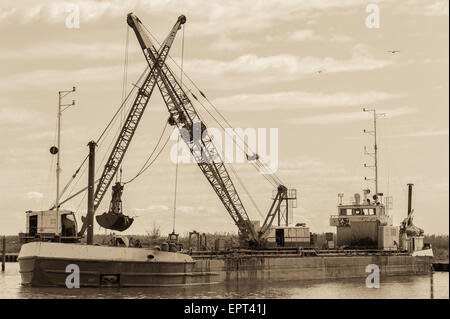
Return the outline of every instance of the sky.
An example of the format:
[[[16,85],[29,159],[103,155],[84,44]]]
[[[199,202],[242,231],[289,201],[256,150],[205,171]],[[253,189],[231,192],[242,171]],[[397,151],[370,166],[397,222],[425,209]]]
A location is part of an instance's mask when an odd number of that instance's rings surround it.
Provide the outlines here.
[[[329,216],[337,213],[338,193],[344,193],[345,201],[364,188],[373,188],[373,183],[363,178],[373,176],[373,170],[364,167],[364,163],[371,165],[372,158],[364,154],[364,145],[369,152],[373,146],[373,137],[362,130],[373,130],[372,116],[362,108],[373,108],[386,115],[378,119],[379,190],[393,198],[392,214],[395,226],[407,215],[407,183],[414,183],[415,223],[427,233],[448,234],[449,226],[449,134],[449,82],[448,1],[433,0],[399,1],[329,0],[287,1],[189,1],[175,0],[93,1],[2,0],[0,4],[0,146],[3,151],[0,161],[1,184],[0,234],[16,234],[25,230],[25,210],[47,210],[55,199],[55,157],[49,153],[50,146],[55,145],[55,135],[58,92],[76,87],[76,92],[63,99],[66,104],[76,99],[76,104],[62,113],[61,151],[62,185],[66,183],[87,154],[89,141],[97,139],[118,108],[126,91],[130,91],[147,64],[134,34],[126,24],[126,14],[133,11],[160,42],[164,39],[180,14],[187,16],[187,22],[179,32],[171,49],[171,56],[209,99],[234,128],[276,128],[278,132],[278,176],[288,188],[297,189],[298,197],[293,222],[306,222],[313,232],[334,231],[329,225]],[[176,141],[171,140],[152,166],[131,183],[125,185],[123,197],[124,212],[136,219],[128,234],[146,234],[156,226],[165,234],[173,230],[176,166],[170,159],[170,151]],[[202,232],[236,232],[237,228],[196,165],[180,163],[178,168],[175,231],[181,234],[194,230]],[[169,116],[159,92],[155,90],[124,160],[122,182],[136,175],[154,148]],[[232,177],[250,218],[262,220],[269,209],[274,187],[248,164],[234,164],[239,179]],[[110,146],[119,128],[117,119],[97,151],[97,177],[101,172]],[[81,195],[63,206],[77,213],[78,222],[86,212],[86,198]],[[72,193],[88,184],[84,167],[67,192]],[[201,105],[196,103],[196,108],[209,127],[219,127]],[[375,4],[379,14],[379,25],[366,24]],[[107,211],[111,195],[109,190],[97,212]],[[179,70],[170,59],[167,64],[179,75]],[[198,91],[185,78],[185,83],[199,97]],[[80,13],[78,26],[73,16],[77,9]],[[245,190],[251,195],[261,214],[256,209]],[[97,224],[94,232],[105,233]]]

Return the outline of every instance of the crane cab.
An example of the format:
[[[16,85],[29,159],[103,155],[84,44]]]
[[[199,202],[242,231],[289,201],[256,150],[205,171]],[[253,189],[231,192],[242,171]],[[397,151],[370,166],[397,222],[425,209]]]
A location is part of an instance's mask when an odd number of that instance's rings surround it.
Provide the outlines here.
[[[59,210],[57,213],[56,210],[49,210],[45,211],[26,211],[26,233],[19,233],[19,239],[21,244],[34,241],[66,242],[71,243],[77,242],[81,239],[78,235],[78,229],[75,215],[73,212],[66,210]]]
[[[310,229],[302,223],[295,226],[271,226],[267,239],[267,248],[284,247],[310,247],[311,243],[310,234]]]

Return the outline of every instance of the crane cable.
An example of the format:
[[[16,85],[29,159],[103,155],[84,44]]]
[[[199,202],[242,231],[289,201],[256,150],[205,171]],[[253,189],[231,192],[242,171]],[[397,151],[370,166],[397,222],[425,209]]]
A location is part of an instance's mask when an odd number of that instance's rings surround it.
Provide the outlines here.
[[[184,25],[183,27],[182,49],[181,66],[179,66],[169,54],[169,57],[181,71],[179,80],[180,82],[180,86],[183,87],[183,74],[187,77],[192,84],[197,88],[200,93],[213,107],[216,111],[235,132],[235,130],[219,111],[218,111],[200,90],[189,76],[184,72],[183,68],[184,56],[183,57],[184,49]],[[237,172],[231,164],[227,166],[229,166],[238,180],[239,183],[246,193],[253,205],[256,209],[259,215],[264,218],[262,213],[255,201],[239,176]],[[224,131],[228,136],[229,134],[224,127],[204,105],[201,101],[199,101],[189,88],[188,89],[191,94],[200,104],[205,110],[215,121]],[[278,178],[278,182],[272,175],[272,181],[265,175],[267,174],[262,174],[265,179],[274,187],[276,187],[280,184],[282,184]],[[148,28],[144,24],[144,27],[153,39],[159,44],[158,40],[152,34]],[[260,162],[258,166],[256,163],[251,163],[256,169],[260,171],[260,166],[265,164]],[[243,138],[236,134],[244,143],[247,147],[247,149],[251,150]],[[246,151],[241,148],[239,144],[237,144],[240,149],[244,152]],[[174,206],[174,220],[175,218],[175,204]],[[176,74],[173,73],[173,76],[177,78]],[[201,121],[200,114],[199,116]]]
[[[264,219],[264,215],[263,214],[256,203],[256,202],[253,198],[248,190],[245,186],[240,177],[237,173],[233,166],[230,163],[229,166],[236,177],[239,183],[244,190],[247,195],[260,216]]]
[[[236,132],[234,128],[215,106],[200,89],[194,81],[190,78],[188,74],[185,73],[180,65],[174,60],[170,54],[168,56],[170,60],[174,63],[177,68],[181,70],[181,74],[185,76],[189,81],[196,89],[199,93],[233,131]],[[208,111],[204,105],[192,92],[192,90],[185,85],[189,92],[211,116],[215,121],[220,126],[224,129],[225,133],[227,133],[225,129],[215,117]],[[270,174],[276,186],[283,183],[279,177],[275,174]],[[243,141],[245,147],[253,153],[257,154],[249,147],[244,138],[236,134],[237,137]],[[260,164],[254,167],[258,170],[262,167],[268,170],[267,165],[259,160],[256,161]],[[160,44],[156,37],[152,34],[148,28],[144,24],[144,27],[151,37],[160,45]],[[181,88],[183,84],[181,79]],[[174,73],[173,76],[177,77]],[[245,152],[242,148],[240,149]]]
[[[127,84],[128,76],[128,63],[129,41],[129,29],[127,24],[126,27],[126,31],[125,52],[125,57],[123,75],[122,96],[122,101],[124,100],[126,93]],[[124,109],[122,109],[121,114],[120,125],[118,129],[120,130],[124,123],[125,119]],[[120,175],[119,177],[116,173],[116,182],[118,181],[122,182],[122,171],[123,165],[121,162],[120,171]]]
[[[157,143],[145,162],[141,168],[135,176],[129,180],[123,183],[124,185],[132,182],[149,168],[159,156],[164,148],[165,148],[169,140],[170,140],[171,134],[168,135],[168,137],[164,143],[162,147],[156,155],[156,157],[150,162],[151,158],[158,148],[166,130],[168,125],[167,121],[160,136],[157,142]]]
[[[235,132],[237,137],[243,142],[244,146],[245,147],[254,154],[257,154],[250,147],[243,137],[236,133],[236,130],[212,103],[200,89],[198,89],[196,85],[193,83],[200,93],[216,112],[231,129]],[[200,104],[213,118],[222,128],[225,132],[226,133],[225,129],[215,117],[211,115],[211,114],[206,108],[200,100],[191,92],[190,91],[191,94]],[[261,167],[267,170],[268,169],[266,164],[258,159],[252,164],[258,164],[255,166],[256,165],[252,165],[259,170]],[[275,184],[276,187],[277,185],[278,184],[283,184],[279,177],[275,174],[271,174],[268,176],[270,176]],[[241,150],[245,152],[245,150],[244,149],[240,147]]]
[[[178,147],[180,139],[180,132],[178,132],[179,134],[178,135],[176,147],[177,147],[176,158],[175,180],[174,191],[173,215],[173,234],[175,234],[176,211],[177,200],[177,196],[178,174],[178,168],[179,164],[178,151]],[[183,83],[183,71],[184,53],[184,49],[185,29],[185,25],[183,25],[182,30],[182,38],[181,59],[181,70],[180,74],[181,78],[181,87]]]
[[[229,136],[231,137],[224,127],[221,124],[209,111],[193,94],[194,97],[200,104],[205,110],[215,121],[224,131]],[[278,186],[277,181],[272,178],[273,179],[269,179],[266,175],[267,174],[262,174],[265,179],[273,186],[276,187]],[[253,161],[249,163],[258,170],[260,169],[260,165],[259,167],[256,162],[254,164]],[[236,144],[244,153],[245,151],[239,144]],[[247,144],[247,148],[250,149],[248,146]],[[244,144],[246,144],[244,139]],[[236,136],[239,136],[237,133]]]
[[[176,63],[169,54],[169,57],[177,66],[180,70],[180,86],[183,87],[183,74],[189,79],[192,84],[193,82],[184,71],[183,67],[184,63],[184,46],[185,30],[185,26],[183,26],[182,45],[181,61],[180,66]],[[263,217],[263,215],[260,210],[255,201],[232,165],[229,166],[238,180],[238,181],[246,193],[252,203],[255,207],[260,216]],[[177,150],[176,174],[175,181],[174,201],[173,222],[173,231],[175,232],[176,207],[176,203],[178,176],[178,147]],[[222,128],[226,132],[224,127],[221,124],[207,108],[192,94],[191,90],[189,90],[193,96],[202,106],[208,113]],[[153,162],[147,167],[144,166],[134,178],[124,184],[131,182],[143,173]],[[144,27],[153,39],[159,44],[158,40],[154,37],[148,29],[149,28]],[[263,174],[264,178],[275,187],[278,186],[271,181]],[[146,162],[148,162],[156,148],[155,149]],[[178,134],[178,141],[179,143],[180,134]],[[228,122],[227,122],[225,118],[226,123],[231,127]],[[256,165],[253,162],[252,165]],[[175,78],[177,76],[174,74]],[[248,146],[247,144],[248,149],[250,149]],[[160,138],[161,140],[162,134]],[[159,140],[157,145],[159,144]]]
[[[176,214],[177,196],[178,175],[178,168],[179,164],[178,155],[178,147],[180,139],[180,134],[178,134],[178,140],[176,146],[177,146],[176,161],[175,178],[174,193],[173,212],[173,233],[175,233],[175,228]]]
[[[174,60],[170,54],[168,56],[178,69],[181,69],[182,73],[197,90],[201,96],[203,96],[209,104],[219,115],[230,128],[232,128],[235,133],[235,129],[233,127],[220,112],[214,105],[200,89],[192,79],[183,71],[178,63]],[[283,183],[279,177],[275,174],[262,174],[269,183],[276,187],[277,186]],[[192,92],[186,85],[184,86],[188,89],[191,94],[219,125],[224,129],[225,133],[229,135],[224,128],[220,123],[206,108],[201,102]],[[269,171],[268,166],[258,159],[257,161],[259,165],[253,165],[259,172],[261,167],[262,167]],[[149,34],[155,41],[160,46],[160,43],[154,35],[150,31],[145,25],[143,25],[146,30]],[[242,140],[247,149],[251,151],[256,154],[248,145],[245,141],[246,140],[237,134],[235,135]],[[265,175],[269,175],[272,181],[269,181]],[[174,73],[173,76],[177,77]],[[242,148],[240,149],[245,152]]]
[[[85,165],[81,174],[78,178],[71,190],[67,198],[60,203],[60,206],[75,197],[82,193],[88,189],[88,187],[86,187],[78,191],[74,194],[72,195],[73,192],[76,186],[79,182],[81,178],[84,174],[87,168]],[[115,140],[119,133],[118,131],[111,141],[100,163],[101,164],[97,166],[95,173],[97,175],[103,164],[112,146]],[[72,177],[73,179],[77,176],[76,175],[81,168],[81,166],[80,166],[77,171]],[[100,181],[100,177],[98,179],[94,181],[94,185]],[[102,140],[98,142],[100,147],[104,141],[105,140]],[[85,193],[78,207],[80,206],[86,194],[87,193]],[[50,208],[53,209],[54,207]],[[65,186],[68,187],[68,185]]]
[[[110,128],[117,118],[121,111],[129,100],[129,99],[136,88],[134,85],[133,87],[126,96],[122,102],[105,128],[101,133],[97,139],[95,144],[101,144],[103,138]],[[60,193],[60,199],[64,195],[67,190],[78,174],[81,169],[88,159],[89,155],[87,155],[79,166],[75,171],[71,178]],[[138,79],[136,83],[140,83],[143,77],[148,71],[149,67],[147,66],[145,70],[141,74]],[[51,210],[55,208],[55,204],[49,209]],[[77,192],[78,195],[81,192]],[[62,201],[60,205],[63,203]]]

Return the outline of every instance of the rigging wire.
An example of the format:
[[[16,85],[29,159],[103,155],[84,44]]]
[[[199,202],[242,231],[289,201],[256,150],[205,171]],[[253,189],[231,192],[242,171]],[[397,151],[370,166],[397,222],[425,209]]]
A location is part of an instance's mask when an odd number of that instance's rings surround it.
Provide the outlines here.
[[[150,162],[151,159],[153,155],[156,151],[160,143],[168,125],[167,121],[162,132],[154,148],[144,164],[135,176],[129,180],[123,183],[124,185],[132,182],[138,177],[144,173],[154,162],[159,156],[166,146],[169,140],[170,140],[171,134],[169,134],[167,138],[159,152],[157,153],[155,158]]]
[[[110,129],[113,124],[117,119],[118,116],[128,101],[132,94],[135,90],[137,85],[133,86],[122,102],[105,128],[101,133],[97,139],[96,142],[99,146],[102,145],[103,137],[109,135]],[[76,177],[82,167],[86,162],[89,156],[87,155],[72,176],[72,177],[65,186],[59,196],[62,197],[70,185]],[[138,79],[136,83],[139,84],[144,76],[149,70],[148,65],[141,74]],[[55,204],[49,209],[51,210],[55,208]],[[79,182],[79,178],[77,182],[75,185]],[[84,169],[82,174],[84,173],[85,169]],[[80,179],[81,177],[83,175],[80,175]]]
[[[119,113],[120,111],[123,116],[123,107],[126,103],[136,87],[135,85],[130,91],[127,96],[123,100],[127,79],[128,57],[129,30],[127,27],[126,50],[124,66],[124,80],[122,94],[122,102],[113,117],[97,139],[97,143],[99,143],[107,132]],[[183,71],[184,39],[184,34],[185,30],[183,25],[182,55],[181,66],[169,55],[169,57],[173,62],[181,71],[181,87],[183,87],[183,74],[188,80],[194,86],[216,112],[224,121],[230,127],[235,130],[220,112],[199,88],[193,80]],[[167,144],[170,138],[170,136],[165,142],[162,149],[158,153],[155,159],[147,165],[148,162],[155,151],[162,137],[161,136],[154,150],[144,165],[135,177],[123,184],[130,183],[148,169],[158,157]],[[278,183],[281,184],[281,180],[274,174],[269,175],[272,181],[267,178],[266,174],[262,174],[266,180],[274,186]],[[73,175],[72,178],[64,188],[63,193],[65,192],[76,176],[86,161],[89,156],[86,156],[80,166]],[[196,97],[189,88],[184,85],[192,95],[219,125],[226,131],[223,126]],[[144,24],[144,27],[153,39],[160,45],[159,41],[153,35],[148,28]],[[139,78],[137,82],[138,84],[149,69],[148,65]],[[247,147],[247,149],[251,150],[243,138],[236,134],[236,136],[243,140],[244,143]],[[266,165],[257,159],[259,165],[264,167]],[[254,165],[256,163],[252,163],[254,167],[257,167],[258,165]],[[240,179],[233,168],[236,176]],[[167,125],[167,122],[163,132],[163,134]],[[110,145],[111,148],[112,143]],[[254,202],[252,198],[252,202]]]
[[[97,145],[99,142],[102,138],[113,122],[114,121],[124,105],[125,105],[131,95],[134,91],[138,85],[138,84],[142,79],[145,74],[149,71],[149,67],[147,66],[145,70],[143,71],[139,77],[137,82],[129,92],[125,99],[120,105],[113,117],[105,128],[102,132],[98,139],[96,141]]]
[[[256,203],[256,202],[253,198],[248,190],[245,186],[241,179],[234,168],[233,165],[229,164],[229,166],[236,177],[239,183],[244,190],[247,195],[260,216],[264,219],[264,215],[263,214]]]
[[[235,129],[233,127],[220,112],[214,105],[200,89],[192,79],[184,72],[179,64],[172,58],[169,53],[168,57],[182,73],[197,90],[201,96],[203,96],[208,103],[219,115],[230,128],[231,127],[235,133]],[[279,177],[275,174],[262,174],[268,181],[268,177],[264,175],[269,175],[273,182],[271,182],[272,186],[277,186],[283,183]],[[146,30],[149,34],[155,41],[159,45],[161,44],[157,39],[145,25],[143,25]],[[199,102],[202,107],[206,110],[206,107],[201,102],[192,92],[186,85],[185,86],[189,91],[194,98]],[[237,134],[235,135],[242,140],[244,144],[252,153],[256,154],[248,145],[242,137]],[[219,125],[224,129],[225,133],[227,133],[224,128],[216,118],[208,111],[207,111]],[[259,160],[256,161],[261,165],[268,171],[267,165]],[[177,77],[174,73],[173,76]]]
[[[173,214],[173,234],[175,234],[176,210],[177,200],[177,196],[178,174],[178,168],[179,164],[178,151],[178,147],[181,133],[179,131],[178,133],[177,141],[176,148],[177,146],[176,161],[175,178],[174,193]],[[183,25],[182,30],[183,30],[182,37],[181,59],[181,70],[180,74],[181,78],[181,87],[183,84],[183,71],[184,53],[184,49],[185,29],[185,25]]]
[[[46,188],[46,193],[50,192],[49,191],[50,185],[50,180],[52,179],[53,175],[53,168],[54,160],[55,156],[51,156],[51,161],[48,173]],[[53,144],[51,145],[56,145],[57,127],[57,119],[55,119],[55,125],[54,129]],[[42,208],[42,203],[40,203],[41,205]]]
[[[182,28],[182,42],[181,59],[180,77],[180,82],[181,88],[183,85],[183,75],[184,71],[183,70],[184,56],[184,52],[185,28],[185,23]]]
[[[111,150],[113,144],[116,140],[118,136],[120,133],[120,131],[118,131],[111,140],[111,141],[106,151],[103,156],[102,160],[100,161],[100,165],[98,165],[95,173],[97,174],[103,166],[104,163],[107,155],[109,154],[110,148]],[[86,188],[82,189],[82,190],[77,192],[75,195],[71,196],[72,193],[78,183],[85,173],[87,166],[84,166],[83,170],[81,174],[78,178],[78,179],[72,188],[71,192],[69,193],[69,197],[63,202],[67,202],[70,199],[74,197],[84,191],[88,189]],[[106,139],[102,139],[104,140],[100,140],[98,146],[100,147]],[[101,179],[98,179],[94,182],[96,183]],[[110,130],[106,136],[109,135]]]
[[[173,233],[175,233],[175,228],[176,214],[177,196],[178,175],[179,158],[178,157],[178,147],[180,139],[180,132],[178,135],[177,145],[176,164],[175,176],[174,195],[173,214]]]
[[[126,26],[126,33],[124,61],[123,77],[122,90],[122,102],[125,98],[126,94],[127,83],[128,71],[128,58],[129,36],[129,28],[127,24]],[[125,117],[123,107],[121,111],[120,121],[120,125],[117,130],[120,130],[125,120]],[[120,179],[118,174],[116,174],[116,182],[121,181],[122,173],[122,168],[123,166],[121,164],[120,169]]]
[[[201,102],[197,100],[203,108],[216,122],[223,130],[225,133],[226,134],[232,138],[232,136],[227,131],[223,125],[217,120]],[[282,183],[272,179],[273,180],[269,180],[269,178],[265,175],[267,174],[262,174],[263,176],[272,186],[276,187],[279,185],[277,184],[282,184]],[[250,161],[252,162],[248,162],[258,170],[262,167],[257,164],[258,163],[260,162],[256,162]],[[245,149],[239,144],[235,144],[242,150],[245,154]],[[248,147],[247,145],[247,149],[251,149]],[[236,136],[239,136],[237,133]],[[193,94],[194,98],[197,98],[194,96]]]
[[[181,66],[179,66],[169,54],[169,57],[181,71],[179,80],[181,88],[183,88],[183,85],[188,89],[191,94],[199,103],[202,107],[214,120],[223,130],[223,131],[230,136],[230,134],[220,122],[193,93],[189,88],[184,85],[183,80],[183,74],[185,74],[183,69],[184,57],[184,26],[183,29],[182,49],[181,62]],[[252,203],[261,217],[264,218],[260,210],[255,201],[237,173],[233,166],[231,164],[227,166],[229,166],[233,172],[238,181],[246,193]],[[207,98],[203,92],[194,84],[187,74],[186,76],[197,89],[200,93],[216,111],[224,120],[226,124],[233,129],[234,133],[236,131],[220,112],[214,106]],[[281,180],[274,174],[267,176],[265,174],[261,174],[272,186],[276,188],[280,184],[282,184]],[[265,168],[265,164],[257,159],[255,162],[248,162],[256,169],[261,173],[261,168]],[[238,134],[235,135],[243,141],[244,147],[247,146],[247,149],[251,151],[250,147],[248,145],[242,137]],[[152,35],[148,28],[144,27],[147,31],[158,44],[159,44],[158,40]],[[248,155],[243,148],[237,142],[236,144],[243,152]],[[175,203],[174,205],[174,219],[175,217]],[[177,78],[176,74],[173,73],[174,77]],[[200,113],[198,115],[201,121]]]

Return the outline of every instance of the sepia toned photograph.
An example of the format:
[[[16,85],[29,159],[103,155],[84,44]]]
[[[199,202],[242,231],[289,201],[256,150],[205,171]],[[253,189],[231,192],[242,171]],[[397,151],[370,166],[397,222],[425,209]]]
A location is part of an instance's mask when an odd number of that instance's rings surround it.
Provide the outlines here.
[[[163,309],[161,298],[173,317],[276,318],[276,305],[300,305],[301,300],[366,299],[449,299],[449,0],[240,0],[2,0],[0,4],[0,147],[1,196],[0,225],[0,299],[143,299],[155,309]]]

